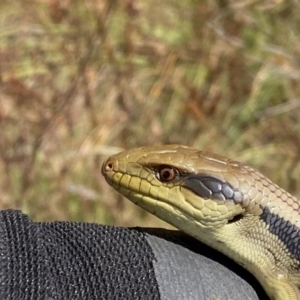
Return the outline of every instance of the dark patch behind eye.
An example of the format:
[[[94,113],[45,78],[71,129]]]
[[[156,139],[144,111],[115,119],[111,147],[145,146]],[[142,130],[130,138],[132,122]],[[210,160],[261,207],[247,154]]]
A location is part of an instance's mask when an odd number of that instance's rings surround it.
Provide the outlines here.
[[[196,178],[190,178],[186,180],[183,185],[192,191],[199,196],[203,198],[211,198],[212,194],[212,192],[203,184],[201,180],[199,180]]]
[[[184,186],[193,192],[200,197],[205,199],[228,200],[235,200],[235,193],[237,192],[230,184],[212,176],[209,176],[201,174],[194,174],[187,177],[183,183],[183,187]]]

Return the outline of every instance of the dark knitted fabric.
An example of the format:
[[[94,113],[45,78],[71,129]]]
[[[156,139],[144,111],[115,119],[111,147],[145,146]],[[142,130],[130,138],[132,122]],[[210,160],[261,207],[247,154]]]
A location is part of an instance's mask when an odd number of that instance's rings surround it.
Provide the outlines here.
[[[91,300],[95,299],[104,300],[124,299],[133,300],[206,300],[211,298],[241,300],[268,299],[258,283],[252,275],[225,256],[181,232],[171,230],[142,228],[123,228],[87,223],[53,222],[49,223],[39,223],[33,222],[25,215],[17,210],[0,211],[0,300]]]
[[[137,231],[120,228],[101,226],[95,224],[59,222],[38,224],[30,221],[27,216],[15,211],[5,211],[0,216],[0,299],[25,299],[106,299],[159,299],[159,292],[152,264],[153,254],[151,249],[143,235]]]

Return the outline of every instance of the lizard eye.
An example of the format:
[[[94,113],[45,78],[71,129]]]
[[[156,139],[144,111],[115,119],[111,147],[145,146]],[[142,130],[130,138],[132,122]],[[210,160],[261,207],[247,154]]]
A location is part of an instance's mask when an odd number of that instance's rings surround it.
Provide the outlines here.
[[[157,169],[156,176],[158,179],[159,180],[163,182],[170,182],[172,181],[176,178],[178,174],[178,170],[172,167],[163,165],[164,166],[161,166]]]

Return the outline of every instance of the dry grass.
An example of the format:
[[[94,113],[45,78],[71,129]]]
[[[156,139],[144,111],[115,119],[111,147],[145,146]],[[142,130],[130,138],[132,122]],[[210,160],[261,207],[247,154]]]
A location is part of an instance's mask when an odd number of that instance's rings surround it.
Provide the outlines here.
[[[180,143],[216,152],[240,160],[257,168],[293,194],[300,196],[300,82],[300,18],[300,7],[297,1],[247,1],[151,0],[98,0],[41,0],[7,1],[0,3],[0,196],[0,208],[20,208],[35,220],[80,220],[130,226],[134,225],[161,226],[156,219],[139,210],[108,187],[100,173],[101,164],[107,156],[121,149],[156,143]]]

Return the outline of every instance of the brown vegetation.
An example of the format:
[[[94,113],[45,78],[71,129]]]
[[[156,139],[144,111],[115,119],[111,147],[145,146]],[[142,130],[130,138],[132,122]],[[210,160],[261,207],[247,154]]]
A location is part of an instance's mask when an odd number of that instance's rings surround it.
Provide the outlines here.
[[[30,0],[18,1],[2,0],[0,8],[0,209],[18,208],[29,214],[35,220],[67,220],[88,221],[121,225],[161,225],[155,217],[150,217],[117,194],[104,182],[100,170],[103,160],[109,155],[121,149],[156,143],[179,143],[212,151],[250,164],[296,196],[300,196],[300,59],[300,7],[297,1],[270,0],[266,1],[242,0],[238,1],[160,0]]]

